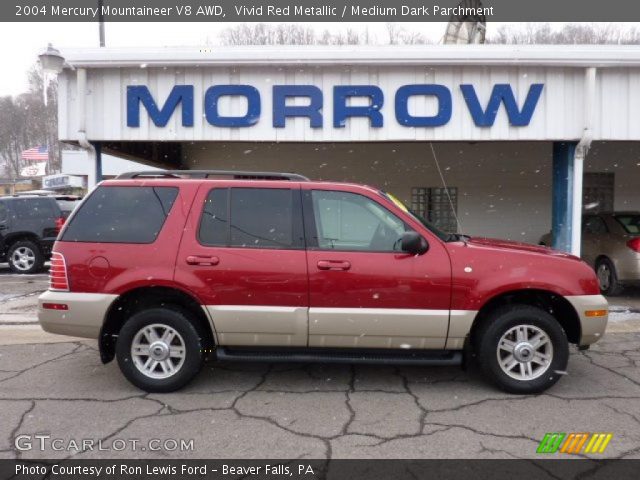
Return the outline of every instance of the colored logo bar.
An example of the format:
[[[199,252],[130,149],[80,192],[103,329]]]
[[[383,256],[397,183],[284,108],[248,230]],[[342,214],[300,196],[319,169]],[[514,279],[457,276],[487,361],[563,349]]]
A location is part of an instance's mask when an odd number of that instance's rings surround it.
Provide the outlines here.
[[[577,454],[581,453],[588,454],[603,454],[613,436],[613,433],[596,433],[580,432],[568,433],[553,432],[551,433],[546,433],[535,452],[542,454],[552,454],[556,453],[571,454]]]

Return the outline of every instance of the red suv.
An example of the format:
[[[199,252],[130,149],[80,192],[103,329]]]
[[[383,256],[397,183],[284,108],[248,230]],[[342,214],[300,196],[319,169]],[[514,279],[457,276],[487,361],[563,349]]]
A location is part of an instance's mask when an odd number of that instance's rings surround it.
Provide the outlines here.
[[[570,343],[586,348],[604,334],[609,310],[592,269],[576,257],[537,246],[444,233],[410,211],[394,197],[374,188],[353,184],[311,181],[299,175],[261,172],[169,171],[128,173],[102,183],[75,209],[53,247],[50,289],[39,298],[39,323],[48,332],[98,339],[103,363],[116,357],[122,372],[133,384],[147,391],[164,392],[179,389],[195,376],[209,351],[218,360],[379,363],[402,365],[455,365],[474,357],[486,375],[502,389],[516,393],[537,393],[553,385],[566,370]]]

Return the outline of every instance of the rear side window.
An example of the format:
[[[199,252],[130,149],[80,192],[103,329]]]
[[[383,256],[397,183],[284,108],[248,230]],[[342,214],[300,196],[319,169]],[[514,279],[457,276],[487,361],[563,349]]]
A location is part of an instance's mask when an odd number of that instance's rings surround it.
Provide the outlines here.
[[[178,193],[178,187],[99,187],[81,206],[63,233],[62,241],[121,243],[151,243],[155,241],[174,203]]]
[[[640,234],[640,215],[634,214],[629,214],[627,215],[616,215],[615,218],[623,227],[627,233],[632,234]]]
[[[53,219],[60,215],[55,206],[55,200],[48,198],[32,198],[28,199],[15,199],[13,205],[15,213],[18,218],[27,220],[46,219]]]
[[[302,224],[300,212],[299,191],[288,189],[233,188],[229,189],[214,189],[207,195],[199,229],[199,240],[203,245],[255,248],[286,249],[297,249],[303,246]]]

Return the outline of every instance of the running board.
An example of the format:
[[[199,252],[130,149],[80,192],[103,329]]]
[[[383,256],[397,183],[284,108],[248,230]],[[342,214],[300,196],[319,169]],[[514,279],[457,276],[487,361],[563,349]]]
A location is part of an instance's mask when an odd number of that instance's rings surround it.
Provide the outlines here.
[[[462,364],[463,357],[461,351],[415,351],[409,352],[405,351],[363,350],[341,349],[317,349],[308,351],[299,349],[280,349],[276,350],[270,349],[258,349],[217,347],[216,352],[217,360],[230,361],[284,363],[337,363],[370,364],[414,365],[427,366],[458,366]]]

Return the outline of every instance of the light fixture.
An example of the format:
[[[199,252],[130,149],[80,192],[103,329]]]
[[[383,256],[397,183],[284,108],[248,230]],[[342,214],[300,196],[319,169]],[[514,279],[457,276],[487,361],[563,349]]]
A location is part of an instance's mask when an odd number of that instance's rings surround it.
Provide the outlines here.
[[[64,59],[58,50],[49,43],[45,51],[42,52],[39,56],[40,63],[42,68],[43,72],[52,74],[57,75],[62,71],[64,63]]]

